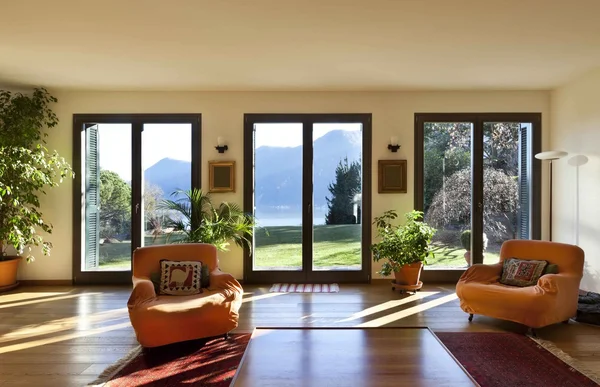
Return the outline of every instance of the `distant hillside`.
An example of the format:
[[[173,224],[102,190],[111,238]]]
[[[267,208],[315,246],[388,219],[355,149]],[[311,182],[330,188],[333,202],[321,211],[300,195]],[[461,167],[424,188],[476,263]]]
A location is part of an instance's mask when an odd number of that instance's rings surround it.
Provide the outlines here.
[[[180,189],[188,190],[191,186],[191,163],[187,161],[177,160],[169,158],[164,158],[159,161],[144,171],[144,179],[146,182],[160,187],[163,192],[163,197],[168,198],[173,191]]]
[[[255,201],[256,207],[265,212],[279,208],[283,210],[300,210],[302,201],[302,146],[292,148],[260,147],[256,150],[255,161],[256,174]],[[326,197],[329,193],[327,187],[335,178],[335,170],[340,160],[347,157],[349,161],[359,160],[361,152],[361,133],[338,130],[329,132],[314,142],[313,162],[315,207],[326,206]]]
[[[270,212],[279,209],[285,211],[297,211],[301,208],[302,190],[302,147],[277,147],[263,146],[256,149],[255,158],[256,176],[255,203],[260,212]],[[346,157],[351,161],[356,161],[360,159],[362,138],[361,133],[338,130],[334,130],[317,139],[314,143],[314,179],[315,207],[326,206],[326,197],[329,193],[327,187],[335,179],[335,170],[339,162]],[[177,188],[190,189],[190,162],[165,158],[148,168],[144,174],[146,181],[161,188],[166,197]]]

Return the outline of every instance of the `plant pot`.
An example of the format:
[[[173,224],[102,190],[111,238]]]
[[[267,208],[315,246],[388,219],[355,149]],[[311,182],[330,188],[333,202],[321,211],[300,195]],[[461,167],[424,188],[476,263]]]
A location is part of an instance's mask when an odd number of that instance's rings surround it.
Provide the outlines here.
[[[465,252],[464,255],[467,265],[470,265],[471,261],[471,253],[469,250]]]
[[[4,257],[9,259],[0,261],[0,291],[6,291],[14,288],[18,285],[17,280],[17,271],[19,263],[20,263],[21,257],[18,256],[14,257]]]
[[[403,265],[398,271],[394,272],[395,276],[395,283],[401,285],[418,285],[420,279],[420,275],[423,267],[423,262],[415,262],[407,265]]]

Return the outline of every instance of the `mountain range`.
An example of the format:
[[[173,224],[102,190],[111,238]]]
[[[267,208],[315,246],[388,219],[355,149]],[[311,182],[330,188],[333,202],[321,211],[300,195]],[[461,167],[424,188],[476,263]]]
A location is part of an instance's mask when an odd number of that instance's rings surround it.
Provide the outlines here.
[[[295,212],[301,209],[302,191],[302,146],[285,147],[261,146],[255,150],[255,204],[258,212]],[[324,208],[326,204],[326,197],[329,193],[327,186],[335,180],[335,171],[339,162],[345,158],[350,162],[360,160],[362,147],[362,137],[361,132],[356,131],[334,130],[327,133],[313,142],[313,156],[314,206]],[[146,181],[161,188],[165,198],[177,189],[190,189],[191,162],[165,158],[145,170],[144,177]]]

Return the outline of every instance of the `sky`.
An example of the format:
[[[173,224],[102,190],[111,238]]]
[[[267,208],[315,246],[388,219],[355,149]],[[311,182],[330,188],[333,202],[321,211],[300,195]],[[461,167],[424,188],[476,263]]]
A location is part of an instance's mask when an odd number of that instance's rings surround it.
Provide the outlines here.
[[[145,124],[142,134],[142,165],[143,171],[165,157],[180,160],[191,161],[191,145],[183,146],[191,143],[191,124]],[[115,172],[126,181],[131,181],[131,124],[99,124],[100,165],[102,169],[110,170]],[[269,124],[256,124],[255,149],[262,146],[295,147],[302,144],[302,123],[286,124]],[[333,130],[361,130],[361,124],[315,124],[313,128],[313,141]]]

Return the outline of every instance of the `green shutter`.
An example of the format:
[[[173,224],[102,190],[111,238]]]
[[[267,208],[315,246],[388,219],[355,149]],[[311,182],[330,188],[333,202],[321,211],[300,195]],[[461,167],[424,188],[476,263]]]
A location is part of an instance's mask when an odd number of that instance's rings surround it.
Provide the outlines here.
[[[98,138],[98,125],[93,125],[86,128],[85,171],[85,270],[93,270],[98,268],[99,262],[99,241],[100,215],[99,210],[100,198],[99,194],[100,190],[100,172],[99,161]]]
[[[531,235],[530,231],[531,225],[530,219],[531,209],[531,165],[530,134],[529,125],[520,127],[519,138],[519,206],[517,224],[519,239],[531,239]]]

